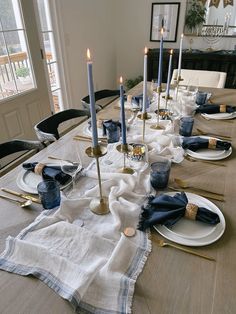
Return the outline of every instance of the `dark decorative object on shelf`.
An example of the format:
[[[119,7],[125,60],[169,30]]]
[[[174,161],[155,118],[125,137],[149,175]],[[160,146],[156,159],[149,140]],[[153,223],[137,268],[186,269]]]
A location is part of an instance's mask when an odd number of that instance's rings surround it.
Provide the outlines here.
[[[207,51],[193,50],[190,52],[184,49],[182,56],[182,68],[185,69],[206,70],[213,71],[226,72],[227,74],[225,88],[236,88],[236,51],[232,50],[228,51],[228,50],[215,51],[211,52]],[[148,54],[148,72],[147,76],[149,82],[150,81],[157,78],[158,71],[159,49],[149,49]],[[169,58],[169,50],[165,49],[163,55],[163,83],[167,83],[167,78]],[[174,49],[173,60],[173,64],[172,69],[177,69],[178,65],[179,51]]]

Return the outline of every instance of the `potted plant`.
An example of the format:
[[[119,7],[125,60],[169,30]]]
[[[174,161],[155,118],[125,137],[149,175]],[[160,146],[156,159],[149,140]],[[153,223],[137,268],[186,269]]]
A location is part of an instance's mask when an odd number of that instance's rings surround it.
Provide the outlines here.
[[[198,0],[193,0],[189,3],[189,7],[186,14],[185,21],[185,26],[192,32],[190,33],[194,33],[195,29],[199,27],[201,24],[205,23],[206,8],[202,2]]]
[[[29,84],[31,81],[30,75],[30,71],[28,67],[23,66],[18,68],[17,68],[15,72],[15,73],[17,77],[18,78],[19,78],[23,85],[24,84]]]

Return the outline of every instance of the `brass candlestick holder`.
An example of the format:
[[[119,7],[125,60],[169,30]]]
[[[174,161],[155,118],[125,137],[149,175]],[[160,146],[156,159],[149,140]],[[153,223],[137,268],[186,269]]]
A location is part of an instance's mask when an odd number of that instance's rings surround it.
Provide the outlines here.
[[[156,110],[157,118],[157,124],[151,126],[152,129],[160,130],[165,128],[164,127],[160,125],[160,106],[161,92],[163,92],[162,87],[161,85],[157,87],[158,100],[157,111]]]
[[[145,113],[142,113],[137,116],[139,119],[143,120],[143,133],[142,137],[144,143],[145,140],[145,128],[146,120],[152,119],[150,118],[152,117],[148,115],[146,111]]]
[[[102,193],[101,178],[99,162],[99,158],[107,154],[107,150],[104,146],[99,145],[95,147],[88,147],[85,151],[87,155],[88,156],[96,159],[97,172],[98,176],[99,188],[100,197],[98,198],[94,198],[90,203],[90,208],[92,212],[99,215],[103,215],[108,213],[109,209],[108,198],[103,196]]]
[[[168,105],[168,101],[174,99],[169,95],[166,95],[162,96],[163,100],[164,98],[166,102],[165,103],[165,110],[164,108],[163,113],[159,113],[164,120],[169,119],[170,119],[171,113]]]
[[[123,168],[120,169],[120,171],[121,173],[132,174],[134,173],[134,170],[132,168],[128,167],[126,167],[126,158],[128,154],[128,153],[132,151],[132,147],[130,145],[126,144],[121,144],[116,147],[116,148],[118,152],[123,153],[124,157],[124,164]]]

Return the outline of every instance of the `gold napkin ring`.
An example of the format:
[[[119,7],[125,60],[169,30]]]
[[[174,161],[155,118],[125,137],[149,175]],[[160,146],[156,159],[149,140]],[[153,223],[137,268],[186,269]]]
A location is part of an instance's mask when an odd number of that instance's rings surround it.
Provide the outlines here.
[[[211,149],[215,149],[216,147],[217,140],[215,138],[211,138],[209,139],[208,148]]]
[[[45,164],[39,163],[35,166],[34,173],[40,175],[42,174],[42,171],[45,166]]]
[[[220,113],[225,113],[226,111],[226,105],[225,104],[221,104],[220,107]]]
[[[192,203],[188,203],[186,206],[185,213],[184,217],[191,220],[196,220],[196,216],[198,211],[198,206]]]

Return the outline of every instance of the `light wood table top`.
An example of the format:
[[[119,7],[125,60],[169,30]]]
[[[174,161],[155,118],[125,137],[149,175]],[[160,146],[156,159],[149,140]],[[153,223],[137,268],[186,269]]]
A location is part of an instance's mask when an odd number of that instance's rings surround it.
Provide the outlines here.
[[[173,248],[160,248],[153,241],[153,248],[142,273],[137,280],[133,302],[133,313],[142,314],[210,314],[236,313],[236,216],[235,212],[236,196],[236,138],[236,121],[207,121],[198,115],[195,115],[195,126],[205,130],[210,130],[220,134],[232,136],[233,153],[230,157],[222,161],[227,165],[223,167],[205,164],[201,162],[190,162],[185,160],[180,164],[173,164],[171,171],[171,178],[176,177],[187,179],[196,186],[225,194],[225,202],[213,201],[220,208],[226,219],[226,229],[224,235],[215,243],[205,247],[194,248],[195,250],[214,257],[216,262],[209,261],[180,251]],[[71,305],[38,279],[31,277],[25,277],[3,271],[0,271],[0,314],[57,314],[74,313]],[[32,205],[32,209],[22,209],[16,205],[0,199],[0,251],[4,251],[7,235],[15,236],[38,216],[42,209],[40,205]],[[73,136],[80,133],[85,124],[82,124],[28,160],[46,162],[49,155],[60,156],[60,150],[66,145],[71,148],[73,144]],[[206,89],[212,91],[212,101],[229,104],[236,104],[236,90],[224,89]],[[16,178],[22,167],[18,166],[0,179],[0,187],[6,187],[20,192],[16,184]],[[114,101],[98,114],[101,118],[119,118],[119,110],[113,108],[118,101]],[[133,91],[138,94],[142,90],[139,84]],[[86,147],[90,145],[84,141],[80,143]],[[83,163],[88,164],[90,160],[86,158]]]

